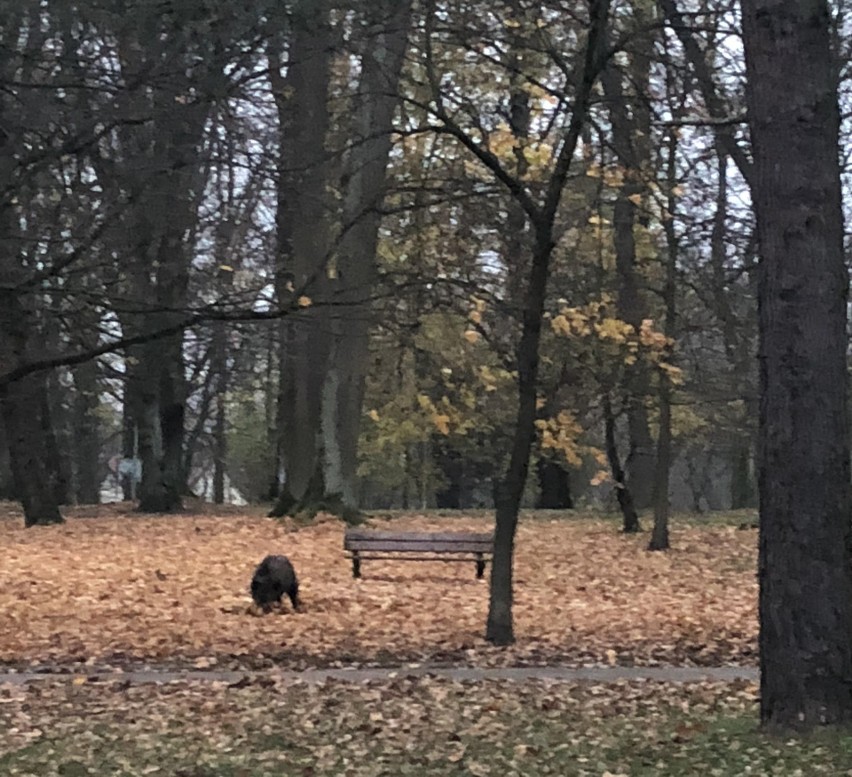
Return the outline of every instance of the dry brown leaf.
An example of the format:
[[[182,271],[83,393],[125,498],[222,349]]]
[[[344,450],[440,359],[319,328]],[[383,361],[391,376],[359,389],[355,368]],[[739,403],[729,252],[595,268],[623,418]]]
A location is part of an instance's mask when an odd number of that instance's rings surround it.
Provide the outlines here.
[[[289,525],[262,517],[260,510],[217,509],[217,514],[144,517],[131,514],[129,506],[101,507],[76,511],[66,525],[24,530],[18,515],[0,519],[5,551],[0,571],[0,661],[18,665],[76,663],[122,666],[145,661],[203,667],[279,663],[293,666],[448,661],[493,665],[565,662],[623,664],[753,662],[756,652],[755,534],[720,528],[673,528],[671,553],[647,553],[645,536],[622,536],[614,523],[594,520],[523,520],[518,528],[515,577],[515,646],[496,649],[482,639],[488,605],[488,580],[476,580],[474,563],[364,561],[362,580],[352,580],[351,564],[342,551],[343,525],[330,519],[294,532]],[[248,586],[255,564],[271,551],[291,557],[300,579],[305,611],[293,614],[289,604],[264,617],[252,617]],[[489,530],[493,523],[487,518],[414,516],[371,525],[402,530]]]

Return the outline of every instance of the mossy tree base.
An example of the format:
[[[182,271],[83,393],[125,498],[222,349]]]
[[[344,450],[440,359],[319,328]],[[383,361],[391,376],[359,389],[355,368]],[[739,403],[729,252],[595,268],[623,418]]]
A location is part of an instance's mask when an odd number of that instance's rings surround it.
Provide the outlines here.
[[[302,499],[296,499],[287,488],[283,489],[273,507],[268,514],[269,517],[292,517],[300,524],[310,524],[319,513],[326,513],[334,515],[342,519],[347,525],[358,525],[364,522],[365,516],[361,511],[354,507],[345,503],[340,494],[334,493],[326,493],[321,469],[317,468]]]

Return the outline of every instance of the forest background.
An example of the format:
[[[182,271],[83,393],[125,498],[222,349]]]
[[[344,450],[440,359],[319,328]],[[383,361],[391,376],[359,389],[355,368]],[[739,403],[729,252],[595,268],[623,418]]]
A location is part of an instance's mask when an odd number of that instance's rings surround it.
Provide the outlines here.
[[[523,502],[544,507],[607,503],[619,482],[639,509],[650,507],[662,420],[671,428],[671,495],[677,507],[701,510],[755,505],[756,334],[754,222],[745,181],[743,63],[736,10],[726,3],[699,3],[682,19],[674,7],[637,2],[614,5],[586,107],[580,110],[578,76],[587,48],[588,11],[565,3],[374,3],[342,9],[316,1],[228,11],[194,0],[165,3],[5,4],[0,68],[3,124],[2,389],[7,393],[0,449],[0,496],[28,501],[31,521],[55,520],[55,505],[137,495],[144,510],[174,510],[189,492],[217,501],[301,498],[311,482],[361,508],[489,506],[507,461],[515,419],[518,343],[537,228],[523,199],[544,197],[555,175],[565,177],[551,225],[553,247],[544,313],[532,470]],[[578,125],[575,153],[559,161],[571,121]],[[849,41],[836,30],[841,63]]]

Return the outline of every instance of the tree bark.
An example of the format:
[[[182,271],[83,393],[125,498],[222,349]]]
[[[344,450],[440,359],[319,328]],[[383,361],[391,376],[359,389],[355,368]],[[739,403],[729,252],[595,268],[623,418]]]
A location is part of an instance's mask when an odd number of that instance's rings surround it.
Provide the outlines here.
[[[650,20],[637,3],[633,10],[637,32],[630,53],[629,80],[638,96],[631,99],[625,92],[622,72],[613,60],[601,76],[611,117],[613,150],[623,171],[623,182],[619,188],[613,212],[613,237],[616,273],[618,280],[617,308],[619,317],[638,332],[644,319],[648,318],[648,307],[640,289],[641,273],[637,265],[635,231],[640,200],[648,188],[644,179],[651,162],[651,130],[650,113],[645,96],[649,86],[652,41],[647,30]],[[637,509],[644,509],[651,505],[655,474],[654,445],[650,430],[646,402],[650,387],[650,375],[643,365],[639,364],[627,373],[624,381],[629,449],[626,464],[628,486]]]
[[[302,0],[296,5],[288,55],[286,76],[282,77],[278,41],[270,41],[270,78],[278,112],[281,149],[278,174],[276,292],[279,306],[289,305],[299,295],[310,303],[297,315],[283,321],[280,342],[278,428],[279,449],[285,480],[271,514],[280,516],[305,497],[321,463],[319,454],[321,399],[330,343],[328,313],[323,307],[329,298],[330,213],[328,192],[329,174],[326,144],[329,122],[328,95],[333,34],[326,1]]]
[[[138,396],[139,382],[132,379],[133,367],[128,364],[125,369],[125,377],[123,385],[122,404],[122,456],[126,459],[133,459],[138,458],[138,427],[136,415],[140,407],[140,400]],[[130,501],[135,499],[137,487],[130,475],[124,473],[120,478],[123,500]]]
[[[25,263],[21,224],[24,201],[31,193],[21,180],[21,159],[26,156],[25,131],[16,118],[21,107],[12,90],[4,90],[0,95],[0,181],[4,182],[0,195],[0,363],[7,372],[27,362],[37,348],[40,337],[39,313],[43,297],[24,286],[31,272]],[[26,527],[63,522],[56,497],[56,483],[48,464],[48,453],[45,437],[45,425],[50,420],[44,418],[47,373],[38,372],[5,385],[0,391],[0,408],[9,454],[14,490],[22,504]],[[22,26],[29,26],[24,46],[41,46],[45,35],[39,30],[38,14],[27,15],[26,8],[7,8],[7,25],[0,37],[0,77],[5,81],[30,78],[31,61],[24,64],[19,51]]]
[[[432,457],[443,475],[445,483],[443,488],[435,494],[436,507],[443,509],[462,509],[462,498],[464,474],[464,460],[461,454],[453,447],[445,442],[445,438],[438,438],[432,448]]]
[[[49,478],[52,483],[56,502],[60,505],[73,504],[72,480],[70,432],[65,423],[65,414],[61,398],[55,397],[51,400],[51,393],[57,390],[56,382],[52,380],[50,373],[42,373],[30,384],[37,395],[32,397],[33,402],[39,401],[41,405],[39,415],[41,426],[44,464],[49,472]]]
[[[848,278],[844,260],[839,161],[838,75],[830,43],[830,14],[825,0],[803,0],[793,4],[778,0],[749,0],[742,5],[747,81],[746,93],[754,156],[753,194],[760,246],[759,301],[760,426],[759,445],[760,537],[759,543],[761,702],[761,721],[769,727],[805,729],[852,720],[852,559],[850,555],[850,478],[846,348]]]
[[[542,456],[537,463],[537,472],[539,487],[539,492],[536,507],[543,509],[573,509],[573,501],[572,497],[569,472],[558,462]]]
[[[735,441],[731,459],[731,509],[753,508],[756,504],[752,467],[752,451],[749,438],[739,438]]]
[[[211,367],[215,383],[215,411],[213,435],[214,460],[213,481],[213,503],[222,505],[226,500],[227,418],[227,408],[226,403],[229,379],[227,359],[227,333],[224,322],[214,322]]]
[[[100,144],[90,159],[106,197],[130,203],[113,236],[128,257],[112,284],[124,335],[141,336],[177,324],[185,318],[188,305],[188,280],[198,205],[205,192],[201,148],[211,107],[222,92],[227,79],[220,58],[222,40],[198,35],[190,23],[190,9],[175,4],[167,15],[148,7],[128,7],[127,18],[116,18],[117,59],[126,88],[117,94],[119,114],[150,117],[146,123],[119,127],[111,144]],[[185,487],[183,449],[186,382],[182,331],[127,350],[127,397],[134,402],[133,416],[143,468],[138,494],[140,512],[167,512],[179,510]]]
[[[12,382],[0,390],[0,409],[8,447],[15,492],[22,503],[26,527],[63,522],[58,505],[55,473],[49,464],[50,458],[46,438],[51,418],[44,416],[47,405],[46,386],[47,374],[39,371]],[[0,200],[0,363],[11,368],[25,362],[29,353],[34,349],[33,338],[39,334],[38,325],[30,309],[37,304],[32,295],[19,293],[16,284],[25,274],[15,249],[10,227],[14,214],[11,205]],[[0,163],[3,150],[3,133],[0,127]]]
[[[612,474],[614,482],[616,497],[622,514],[623,522],[622,531],[627,534],[641,532],[641,525],[626,478],[618,450],[616,436],[616,420],[609,395],[605,394],[602,400],[605,430],[605,450]]]
[[[0,412],[0,500],[13,500],[17,499],[11,468],[11,460],[9,454],[8,436],[5,430],[3,420],[3,414]]]
[[[654,518],[652,533],[648,548],[651,552],[670,548],[669,533],[669,491],[672,456],[672,384],[666,370],[659,370],[659,429],[655,467],[653,500]],[[679,241],[674,224],[677,205],[675,190],[677,179],[677,133],[672,132],[669,138],[666,170],[667,174],[667,210],[670,217],[664,223],[666,246],[665,280],[663,290],[663,300],[665,308],[664,334],[673,341],[676,333],[676,299],[677,263],[679,252]]]
[[[52,472],[47,466],[47,447],[45,443],[43,411],[43,388],[37,384],[46,378],[43,373],[36,373],[8,385],[0,396],[4,424],[9,446],[12,470],[16,492],[22,504],[26,527],[63,523],[56,497],[56,488]]]
[[[322,422],[325,487],[330,494],[338,495],[346,510],[357,510],[357,449],[366,375],[369,363],[370,297],[376,282],[376,252],[382,205],[386,189],[386,172],[391,146],[394,113],[399,103],[398,85],[410,27],[411,0],[383,0],[372,4],[367,12],[368,26],[362,59],[354,128],[346,175],[348,181],[344,199],[342,236],[335,258],[337,311],[331,321],[332,339],[323,392]]]
[[[512,612],[513,588],[513,561],[514,539],[520,505],[527,478],[530,452],[535,436],[535,427],[540,338],[550,260],[553,246],[549,225],[538,231],[527,290],[521,339],[517,351],[518,375],[518,404],[514,436],[507,473],[496,489],[496,521],[489,610],[486,628],[486,639],[498,645],[510,644],[514,639]]]
[[[519,182],[481,153],[477,154],[476,143],[448,121],[448,112],[439,108],[439,114],[454,135],[496,173],[524,208],[532,226],[534,246],[524,298],[521,334],[516,353],[518,376],[518,404],[508,468],[505,475],[495,489],[495,539],[490,585],[489,610],[486,626],[486,640],[498,645],[507,645],[514,641],[513,615],[513,566],[514,542],[519,510],[528,472],[531,447],[535,437],[535,428],[541,328],[554,241],[553,229],[563,190],[582,128],[586,120],[590,95],[602,66],[610,4],[607,0],[592,0],[589,7],[590,25],[572,114],[546,187],[542,204],[536,203]]]
[[[73,372],[75,387],[73,414],[73,426],[76,443],[75,481],[76,501],[81,504],[97,504],[100,500],[100,483],[101,479],[100,456],[100,431],[97,411],[100,403],[97,362],[92,361],[75,368]]]

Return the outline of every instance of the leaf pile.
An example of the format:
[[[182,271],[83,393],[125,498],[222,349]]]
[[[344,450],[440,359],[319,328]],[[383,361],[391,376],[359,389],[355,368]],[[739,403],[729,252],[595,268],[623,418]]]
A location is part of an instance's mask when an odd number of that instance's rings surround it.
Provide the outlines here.
[[[623,664],[753,662],[757,631],[754,533],[723,526],[678,526],[673,530],[671,553],[647,553],[645,536],[621,536],[615,523],[590,519],[523,519],[518,531],[515,578],[515,645],[508,649],[491,648],[482,638],[488,606],[488,580],[476,581],[474,563],[364,561],[362,580],[354,580],[342,549],[343,525],[330,520],[298,530],[249,510],[144,518],[122,508],[104,507],[72,515],[65,525],[24,530],[18,517],[0,519],[4,550],[0,574],[0,662],[22,667],[86,662],[99,665],[266,666],[273,660],[289,666],[459,661],[482,665],[567,662]],[[255,566],[265,554],[274,552],[289,555],[297,570],[305,605],[303,613],[284,611],[259,618],[251,611],[248,585]],[[490,530],[487,518],[414,516],[390,521],[372,520],[374,527],[404,530]]]

